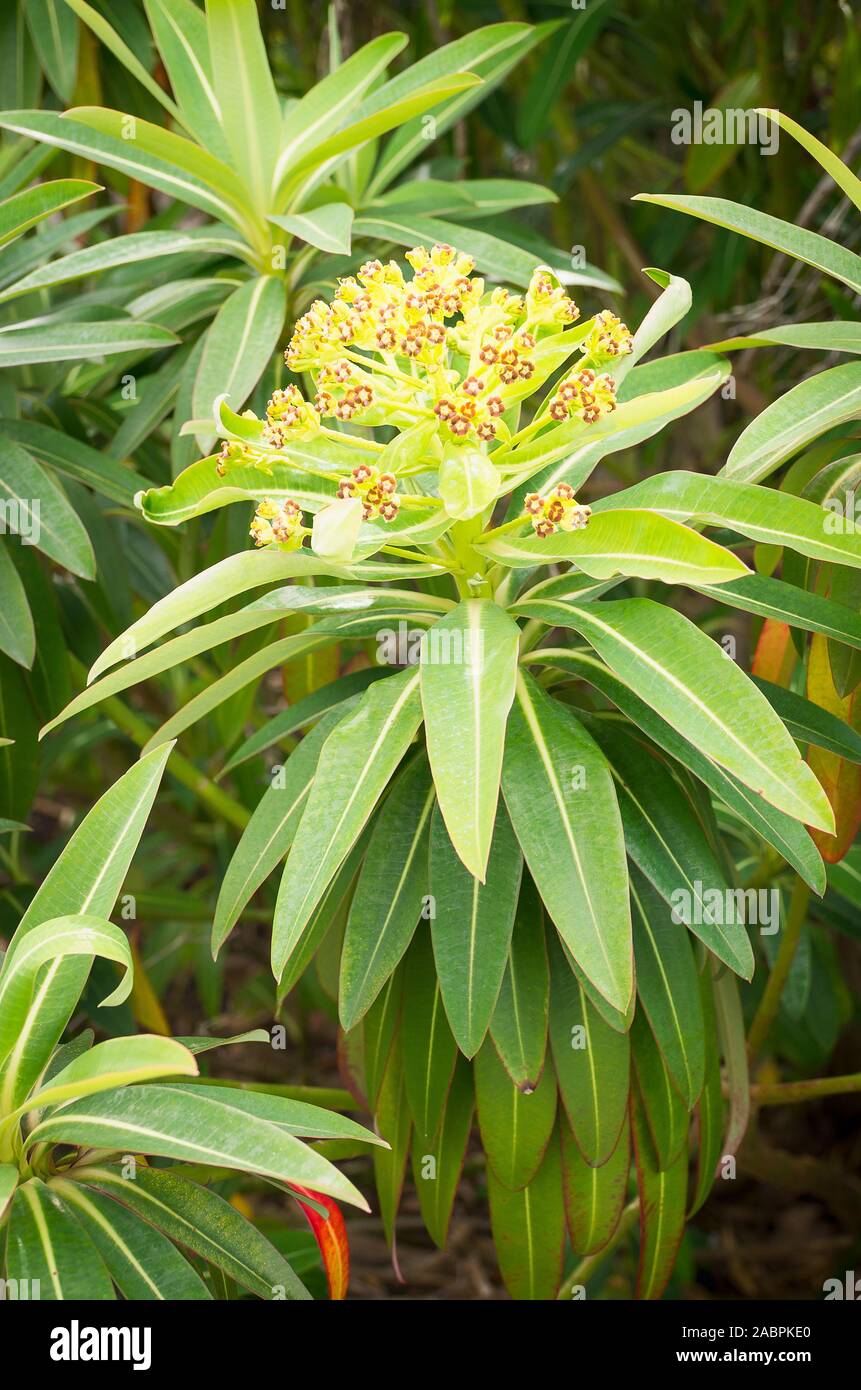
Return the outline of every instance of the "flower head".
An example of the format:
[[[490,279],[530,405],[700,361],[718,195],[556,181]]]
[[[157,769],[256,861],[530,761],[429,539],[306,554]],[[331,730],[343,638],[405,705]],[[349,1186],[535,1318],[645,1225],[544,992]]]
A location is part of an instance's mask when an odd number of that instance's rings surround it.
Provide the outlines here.
[[[588,506],[577,503],[573,490],[568,484],[558,483],[554,490],[544,496],[539,493],[528,494],[524,502],[525,512],[531,519],[533,528],[538,536],[544,538],[558,530],[569,531],[583,529],[587,524],[591,515],[591,510]]]
[[[257,547],[273,544],[294,548],[301,543],[302,531],[302,511],[296,502],[290,499],[280,501],[268,498],[258,504],[250,528],[250,534]]]

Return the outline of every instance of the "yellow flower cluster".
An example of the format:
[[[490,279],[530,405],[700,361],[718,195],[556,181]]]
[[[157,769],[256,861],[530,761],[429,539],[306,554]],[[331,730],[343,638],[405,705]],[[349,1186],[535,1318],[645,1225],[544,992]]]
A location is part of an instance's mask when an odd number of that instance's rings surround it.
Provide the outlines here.
[[[260,547],[274,543],[293,546],[301,542],[302,529],[302,511],[296,502],[288,499],[279,502],[273,499],[265,499],[257,507],[250,528],[250,534],[256,546]]]
[[[583,350],[593,362],[602,363],[631,352],[633,348],[633,335],[623,322],[613,313],[605,310],[596,315],[592,327],[583,344]]]
[[[611,376],[597,377],[594,371],[589,368],[581,368],[568,376],[558,385],[548,407],[550,416],[557,421],[563,421],[578,416],[585,424],[592,424],[616,408],[615,383]]]
[[[525,511],[531,517],[533,529],[539,537],[545,538],[558,530],[569,531],[581,529],[586,526],[591,515],[591,510],[588,506],[577,503],[573,490],[569,484],[559,483],[545,498],[538,493],[529,494],[525,499]]]
[[[340,481],[337,494],[340,499],[358,497],[362,502],[362,515],[366,522],[379,516],[385,521],[391,521],[397,516],[400,506],[400,500],[396,494],[397,480],[394,474],[387,472],[380,473],[376,468],[366,464],[361,464],[353,469],[349,477]]]
[[[267,471],[292,442],[326,435],[342,438],[326,425],[327,420],[369,426],[390,424],[401,430],[436,419],[442,445],[467,444],[485,451],[494,443],[513,448],[546,427],[574,419],[590,426],[616,407],[616,383],[607,370],[612,362],[633,349],[633,335],[611,311],[600,312],[579,334],[565,334],[580,312],[551,271],[539,267],[522,295],[498,286],[487,292],[471,257],[443,244],[406,251],[411,278],[393,261],[368,260],[355,274],[342,279],[331,301],[316,300],[298,321],[284,357],[291,372],[312,374],[316,393],[310,402],[293,383],[273,392],[255,440],[225,442],[215,466],[220,475],[232,464],[250,463]],[[338,480],[338,498],[360,498],[364,520],[393,521],[400,509],[396,475],[362,464]],[[545,499],[533,493],[526,509],[539,536],[585,525],[589,515],[561,485]],[[258,508],[251,531],[257,544],[292,543],[302,518],[295,505],[266,501]],[[556,385],[536,416],[521,429],[515,422],[518,404],[576,351],[579,360]],[[368,440],[369,452],[383,447]]]

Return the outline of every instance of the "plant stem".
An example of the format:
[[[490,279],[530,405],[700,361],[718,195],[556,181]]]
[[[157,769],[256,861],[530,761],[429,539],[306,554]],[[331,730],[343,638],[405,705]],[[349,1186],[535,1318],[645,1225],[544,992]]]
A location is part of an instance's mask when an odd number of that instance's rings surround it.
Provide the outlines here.
[[[751,1086],[751,1097],[756,1105],[777,1105],[798,1103],[815,1100],[828,1096],[861,1092],[861,1072],[842,1076],[827,1077],[782,1083],[762,1083]]]
[[[557,1300],[569,1300],[575,1287],[586,1283],[605,1260],[620,1243],[638,1218],[640,1205],[638,1197],[625,1207],[613,1237],[601,1250],[590,1256],[585,1257],[562,1284],[557,1295]]]
[[[800,878],[796,877],[791,897],[788,918],[778,952],[761,1000],[749,1032],[747,1045],[749,1058],[753,1059],[759,1051],[776,1017],[783,989],[787,980],[797,948],[809,901],[810,889]]]

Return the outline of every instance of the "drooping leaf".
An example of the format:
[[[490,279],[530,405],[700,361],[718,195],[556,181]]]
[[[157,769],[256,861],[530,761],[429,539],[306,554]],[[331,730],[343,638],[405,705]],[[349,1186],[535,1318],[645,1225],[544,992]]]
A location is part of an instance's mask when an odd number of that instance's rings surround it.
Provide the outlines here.
[[[551,973],[550,1036],[560,1095],[580,1150],[587,1163],[597,1166],[605,1163],[616,1148],[628,1105],[630,1057],[629,1036],[610,1027],[588,1000],[567,962],[561,945],[551,937],[548,941]]]
[[[438,809],[433,814],[430,836],[430,886],[433,914],[431,924],[434,955],[446,1014],[460,1050],[468,1057],[474,1056],[482,1044],[495,1009],[508,956],[522,870],[522,858],[503,805],[499,803],[484,884],[470,874],[456,855]]]
[[[503,777],[504,797],[528,865],[549,914],[578,963],[600,993],[618,1010],[624,1011],[631,998],[633,979],[630,917],[623,832],[611,775],[601,752],[572,713],[546,696],[528,674],[518,675],[517,697],[510,716]]]
[[[421,719],[418,672],[407,670],[370,687],[351,716],[339,723],[324,745],[314,782],[288,858],[277,901],[273,925],[272,956],[274,973],[280,977],[290,952],[302,934],[327,885],[367,821],[387,783],[414,736]]]

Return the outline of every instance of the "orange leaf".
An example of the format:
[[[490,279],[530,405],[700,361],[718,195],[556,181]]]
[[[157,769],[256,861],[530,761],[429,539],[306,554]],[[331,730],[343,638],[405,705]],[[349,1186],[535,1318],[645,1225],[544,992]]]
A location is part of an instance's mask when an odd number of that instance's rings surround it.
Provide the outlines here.
[[[297,1195],[296,1199],[304,1214],[318,1243],[326,1274],[331,1301],[340,1301],[346,1298],[349,1281],[350,1264],[349,1247],[344,1219],[339,1207],[333,1199],[316,1191],[290,1183],[291,1190]],[[301,1200],[301,1194],[326,1209],[328,1216],[324,1218],[316,1207]]]
[[[825,749],[811,746],[808,752],[808,763],[823,786],[834,811],[836,827],[835,835],[816,830],[810,832],[826,863],[837,863],[843,858],[853,843],[861,822],[861,766]],[[845,697],[840,696],[833,683],[826,638],[820,634],[815,634],[812,642],[807,673],[807,698],[856,729],[861,721],[861,702],[856,699],[857,689]]]
[[[787,624],[771,619],[766,619],[761,630],[752,662],[752,674],[758,677],[783,686],[788,686],[796,659],[796,653],[792,642],[790,629]]]

